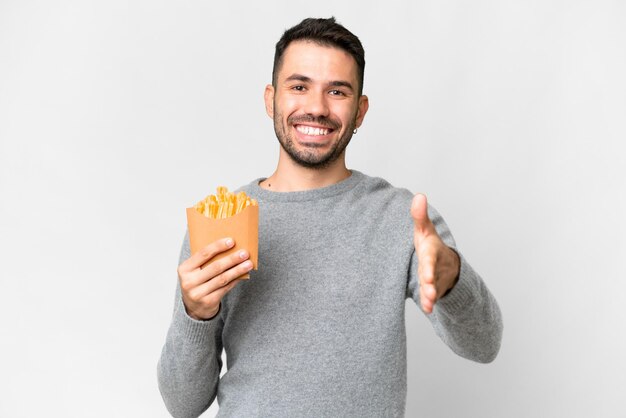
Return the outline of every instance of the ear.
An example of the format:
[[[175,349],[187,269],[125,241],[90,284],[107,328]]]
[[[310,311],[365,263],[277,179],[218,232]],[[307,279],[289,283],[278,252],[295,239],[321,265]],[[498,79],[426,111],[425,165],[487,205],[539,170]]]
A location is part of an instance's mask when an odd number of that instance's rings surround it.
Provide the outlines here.
[[[265,87],[264,96],[264,97],[266,112],[271,119],[273,119],[274,115],[274,89],[273,85],[269,84]]]
[[[356,128],[360,127],[367,112],[369,108],[369,101],[367,95],[363,95],[359,97],[359,102],[356,120]]]

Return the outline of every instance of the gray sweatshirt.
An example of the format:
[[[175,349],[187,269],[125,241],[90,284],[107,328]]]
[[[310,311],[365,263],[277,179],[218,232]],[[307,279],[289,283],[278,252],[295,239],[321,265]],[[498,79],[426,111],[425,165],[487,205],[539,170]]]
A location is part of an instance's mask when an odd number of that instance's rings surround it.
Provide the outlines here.
[[[173,317],[158,366],[159,387],[168,410],[174,417],[198,417],[217,397],[220,417],[399,417],[404,415],[406,396],[406,364],[405,299],[412,298],[419,307],[417,263],[413,241],[413,222],[409,211],[413,194],[407,190],[395,188],[381,178],[372,178],[354,170],[349,178],[335,185],[309,191],[282,193],[260,189],[256,180],[241,189],[259,201],[259,269],[251,272],[251,278],[239,284],[223,298],[220,313],[210,321],[197,321],[187,315],[177,288]],[[500,348],[502,324],[498,305],[484,283],[459,252],[461,259],[461,272],[456,286],[435,305],[434,312],[428,316],[436,333],[456,354],[478,362],[491,362]],[[429,215],[444,242],[456,250],[454,239],[440,215],[430,206]],[[222,348],[226,351],[227,371],[220,380]],[[181,262],[190,256],[189,244],[186,236],[181,253]]]

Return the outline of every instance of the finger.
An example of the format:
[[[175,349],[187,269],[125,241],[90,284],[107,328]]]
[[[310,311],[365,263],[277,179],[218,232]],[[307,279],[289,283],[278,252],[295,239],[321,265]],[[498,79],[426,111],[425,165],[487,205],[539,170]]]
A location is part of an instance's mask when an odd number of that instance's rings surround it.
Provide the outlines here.
[[[429,313],[431,313],[434,305],[434,301],[428,297],[426,295],[424,290],[425,290],[423,286],[420,286],[420,304],[424,312]]]
[[[427,285],[422,286],[422,291],[424,296],[429,300],[434,303],[436,300],[437,293],[436,288],[434,285],[427,284]]]
[[[212,293],[214,293],[225,287],[229,286],[240,277],[244,274],[249,272],[253,267],[251,260],[247,260],[227,270],[215,277],[201,284],[189,292],[195,300],[201,299]]]
[[[436,255],[429,252],[423,252],[418,255],[418,276],[420,283],[425,284],[435,284],[436,280],[435,271],[437,260]]]
[[[435,256],[429,254],[418,256],[418,273],[420,293],[420,302],[424,311],[428,313],[432,312],[433,307],[437,299],[437,294],[435,270]]]
[[[428,216],[428,205],[426,196],[418,192],[413,199],[411,207],[411,215],[413,219],[415,228],[414,231],[415,237],[420,239],[427,236],[434,231],[434,226]]]
[[[433,274],[422,272],[418,272],[419,276],[419,282],[420,288],[423,294],[434,301],[436,300],[437,290],[436,278]],[[425,268],[428,269],[428,267]]]
[[[414,196],[412,201],[411,210],[411,215],[417,228],[423,229],[429,225],[430,221],[427,211],[427,204],[428,206],[426,195],[419,193]]]
[[[244,279],[237,279],[232,281],[226,286],[222,287],[211,293],[205,296],[202,300],[203,303],[207,304],[219,304],[224,296],[238,284]]]
[[[240,250],[229,255],[209,263],[201,270],[198,273],[198,284],[209,281],[240,263],[241,263],[249,258],[249,252],[245,250]]]
[[[182,263],[179,267],[179,272],[185,272],[192,271],[199,268],[218,254],[228,250],[234,246],[234,240],[231,238],[224,238],[211,243],[198,251]]]
[[[434,268],[434,264],[426,264],[418,274],[420,274],[419,281],[425,295],[434,302],[437,300],[437,296],[438,292],[437,287],[437,278],[435,274]]]
[[[197,269],[181,277],[181,289],[185,292],[189,292],[193,289],[202,284],[209,281],[220,274],[245,260],[249,259],[249,253],[245,250],[241,250],[221,258],[212,262],[210,261],[201,269]]]

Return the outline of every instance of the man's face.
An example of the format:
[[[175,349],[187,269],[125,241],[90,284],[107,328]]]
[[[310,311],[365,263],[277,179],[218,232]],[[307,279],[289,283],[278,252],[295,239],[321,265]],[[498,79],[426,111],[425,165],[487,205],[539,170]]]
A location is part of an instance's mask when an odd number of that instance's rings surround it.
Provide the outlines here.
[[[368,100],[366,96],[358,97],[357,65],[353,57],[343,50],[306,41],[297,41],[291,43],[284,52],[282,64],[276,78],[276,86],[268,85],[265,92],[265,102],[268,115],[273,118],[275,131],[283,151],[297,164],[311,168],[325,168],[344,155],[344,151],[352,136],[355,128],[360,126],[368,107]]]

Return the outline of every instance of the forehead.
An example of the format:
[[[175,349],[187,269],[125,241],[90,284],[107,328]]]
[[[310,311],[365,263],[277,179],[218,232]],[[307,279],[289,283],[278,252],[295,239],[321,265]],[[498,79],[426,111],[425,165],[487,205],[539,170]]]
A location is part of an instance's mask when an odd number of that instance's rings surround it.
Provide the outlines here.
[[[318,81],[334,81],[341,80],[357,82],[357,63],[351,55],[342,49],[332,46],[321,45],[315,42],[309,41],[296,41],[289,44],[284,53],[278,77],[279,80],[283,80],[293,74],[299,74],[304,75]]]

